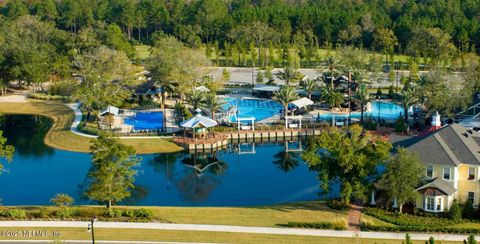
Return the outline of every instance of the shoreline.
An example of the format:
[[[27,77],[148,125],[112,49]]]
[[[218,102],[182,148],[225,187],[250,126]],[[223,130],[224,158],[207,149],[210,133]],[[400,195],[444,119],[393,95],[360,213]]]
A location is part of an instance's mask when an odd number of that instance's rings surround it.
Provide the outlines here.
[[[47,117],[52,120],[52,125],[44,139],[45,144],[51,147],[62,150],[86,153],[90,153],[90,142],[94,138],[76,134],[70,130],[75,119],[75,113],[71,108],[66,105],[56,101],[51,101],[27,99],[26,102],[19,103],[13,102],[4,102],[0,103],[0,113],[8,114],[27,115],[38,115]],[[124,144],[133,146],[137,150],[137,154],[173,153],[183,151],[183,148],[164,138],[134,138],[120,139]]]

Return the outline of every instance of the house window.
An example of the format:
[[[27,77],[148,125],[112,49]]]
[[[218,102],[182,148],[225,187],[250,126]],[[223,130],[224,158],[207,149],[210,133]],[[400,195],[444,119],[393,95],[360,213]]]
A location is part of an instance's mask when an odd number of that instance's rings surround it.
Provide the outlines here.
[[[431,197],[427,197],[426,200],[426,210],[433,211],[435,210],[435,198]]]
[[[442,211],[442,199],[443,198],[439,197],[437,199],[437,211]]]
[[[451,169],[447,167],[443,169],[443,179],[446,180],[450,180],[450,173]]]
[[[468,172],[468,180],[475,180],[476,176],[476,171],[475,173],[476,169],[473,167],[469,167]]]
[[[429,178],[433,178],[433,167],[432,165],[428,165],[426,169],[426,176]]]
[[[475,193],[473,192],[468,192],[467,199],[468,202],[469,200],[472,204],[474,203]]]

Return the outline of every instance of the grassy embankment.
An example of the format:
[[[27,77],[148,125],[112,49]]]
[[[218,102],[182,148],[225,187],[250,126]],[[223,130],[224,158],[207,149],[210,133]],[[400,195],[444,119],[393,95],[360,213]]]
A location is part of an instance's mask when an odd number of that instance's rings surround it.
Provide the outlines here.
[[[27,103],[0,103],[0,113],[15,114],[34,114],[49,117],[53,122],[52,127],[45,137],[45,143],[50,146],[56,148],[70,151],[83,152],[89,152],[89,149],[91,138],[85,137],[75,134],[70,131],[70,127],[74,118],[74,114],[72,110],[66,106],[58,102],[53,101],[33,100],[29,99]],[[141,154],[156,153],[164,153],[180,151],[183,149],[175,144],[165,139],[155,138],[150,138],[148,139],[122,139],[122,143],[133,146],[137,149],[137,153]]]

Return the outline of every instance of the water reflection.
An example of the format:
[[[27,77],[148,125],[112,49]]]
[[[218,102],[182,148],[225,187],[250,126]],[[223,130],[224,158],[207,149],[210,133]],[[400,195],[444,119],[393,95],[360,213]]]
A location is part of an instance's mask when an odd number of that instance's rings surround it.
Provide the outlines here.
[[[27,157],[40,157],[54,154],[55,150],[44,144],[44,138],[48,131],[51,125],[50,119],[41,116],[19,115],[2,115],[0,118],[0,130],[4,131],[4,136],[8,139],[7,143],[10,144],[15,145],[15,149],[20,156]]]
[[[119,204],[132,205],[206,206],[245,206],[281,203],[287,201],[304,201],[318,198],[317,191],[305,190],[319,188],[314,172],[310,172],[300,157],[301,146],[298,142],[278,143],[253,143],[231,144],[228,149],[210,153],[194,153],[184,152],[168,154],[142,155],[142,160],[135,182],[135,188],[129,198]],[[87,176],[92,162],[89,154],[71,152],[53,149],[44,144],[43,139],[51,122],[43,117],[25,116],[4,116],[1,125],[9,142],[17,147],[16,155],[13,163],[5,166],[9,173],[0,175],[0,197],[5,205],[40,204],[50,205],[49,199],[57,193],[66,193],[74,197],[77,204],[88,204],[95,203],[84,198],[84,188],[89,180]]]

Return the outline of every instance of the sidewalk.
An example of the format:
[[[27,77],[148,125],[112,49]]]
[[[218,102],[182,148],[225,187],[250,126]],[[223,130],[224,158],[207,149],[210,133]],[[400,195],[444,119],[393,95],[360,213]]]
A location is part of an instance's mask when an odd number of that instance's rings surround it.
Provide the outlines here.
[[[222,232],[245,233],[264,234],[287,235],[315,236],[326,237],[361,238],[387,240],[385,239],[398,240],[405,240],[405,233],[381,232],[344,231],[309,229],[284,228],[264,227],[250,227],[240,226],[218,225],[188,224],[151,223],[114,222],[95,222],[95,228],[110,228],[133,229],[177,230],[188,231],[201,231]],[[89,222],[71,221],[0,221],[0,227],[57,227],[80,228],[87,228]],[[463,241],[469,236],[465,235],[442,234],[410,234],[412,240],[427,240],[432,236],[438,241]]]

